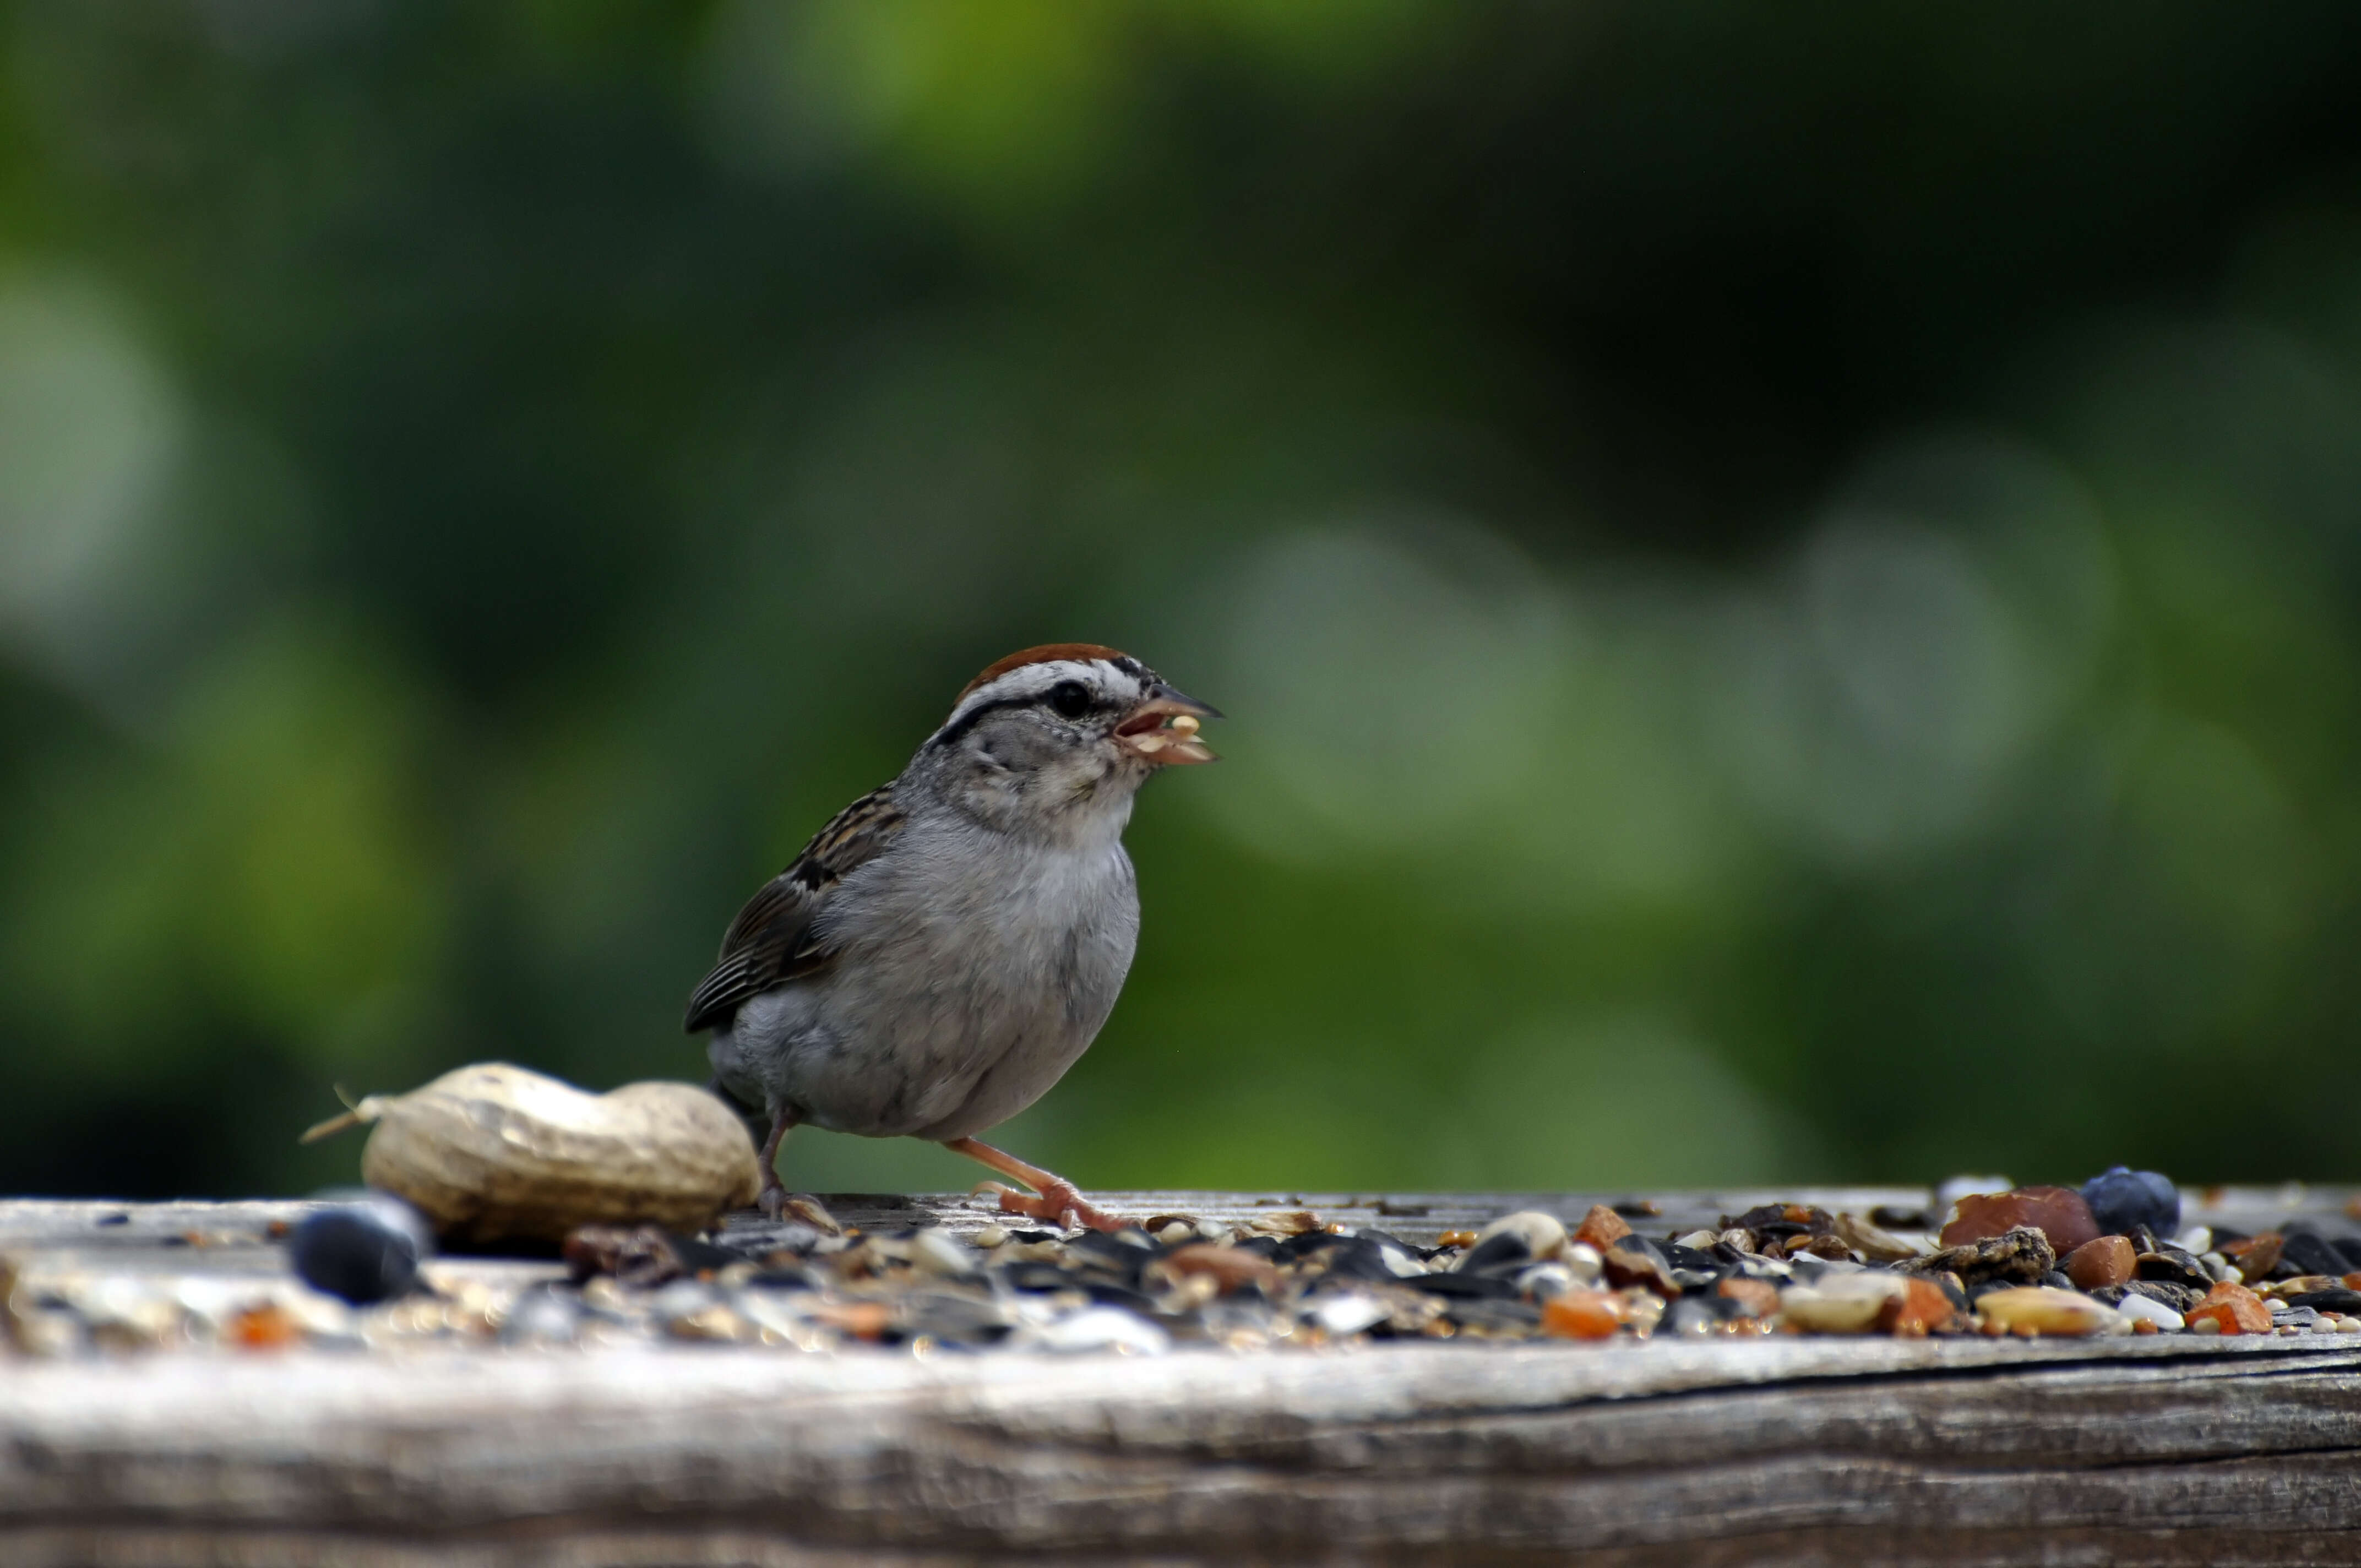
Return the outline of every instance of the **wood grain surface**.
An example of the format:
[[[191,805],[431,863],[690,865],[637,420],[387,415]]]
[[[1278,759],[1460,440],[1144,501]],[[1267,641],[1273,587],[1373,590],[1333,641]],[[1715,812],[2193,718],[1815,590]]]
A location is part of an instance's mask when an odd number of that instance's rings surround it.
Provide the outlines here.
[[[0,1563],[828,1563],[860,1561],[2279,1563],[2361,1561],[2361,1348],[2344,1337],[2048,1341],[1772,1338],[1748,1341],[1379,1346],[1342,1354],[1180,1353],[1161,1357],[846,1354],[692,1346],[597,1351],[447,1349],[390,1354],[164,1354],[90,1361],[0,1361]],[[270,1267],[260,1228],[293,1206],[0,1206],[0,1250],[21,1261],[44,1249],[152,1267],[159,1248],[192,1269]],[[1584,1196],[1390,1198],[1382,1223],[1402,1234],[1527,1205],[1570,1208]],[[1118,1200],[1176,1213],[1254,1206],[1255,1195],[1133,1194]],[[2283,1213],[2339,1212],[2344,1193],[2254,1195]],[[1695,1203],[1743,1205],[1741,1195],[1656,1198],[1665,1227]],[[913,1209],[832,1199],[840,1217],[912,1216]],[[957,1200],[923,1200],[927,1216],[981,1222]]]

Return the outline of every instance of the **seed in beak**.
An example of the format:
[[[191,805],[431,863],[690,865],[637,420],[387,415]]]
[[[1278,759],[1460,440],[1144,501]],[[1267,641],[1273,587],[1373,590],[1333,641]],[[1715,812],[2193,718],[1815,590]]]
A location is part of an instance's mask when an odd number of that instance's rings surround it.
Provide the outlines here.
[[[1168,727],[1170,730],[1184,740],[1194,737],[1202,726],[1196,716],[1183,713],[1172,718]]]

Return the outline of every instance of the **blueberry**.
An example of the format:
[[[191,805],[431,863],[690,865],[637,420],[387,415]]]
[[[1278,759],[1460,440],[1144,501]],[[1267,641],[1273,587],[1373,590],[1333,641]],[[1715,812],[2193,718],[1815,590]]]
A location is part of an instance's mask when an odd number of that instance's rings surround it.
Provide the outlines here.
[[[2157,1172],[2133,1171],[2117,1165],[2086,1182],[2081,1190],[2103,1234],[2122,1234],[2143,1223],[2161,1238],[2169,1238],[2180,1230],[2180,1198],[2171,1179]]]
[[[319,1210],[296,1225],[285,1243],[294,1271],[311,1287],[357,1305],[366,1305],[406,1294],[416,1282],[421,1260],[432,1254],[432,1235],[423,1218],[409,1204],[380,1193]]]

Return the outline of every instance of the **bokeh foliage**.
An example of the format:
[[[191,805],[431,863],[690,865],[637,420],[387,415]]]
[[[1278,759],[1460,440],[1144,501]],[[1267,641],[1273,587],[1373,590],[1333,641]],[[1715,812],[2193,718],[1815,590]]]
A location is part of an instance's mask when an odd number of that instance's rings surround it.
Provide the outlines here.
[[[891,774],[972,669],[1016,645],[1075,637],[1126,645],[1225,710],[1224,766],[1157,782],[1132,830],[1148,909],[1140,962],[1102,1043],[1007,1141],[1089,1185],[1554,1186],[1934,1177],[1961,1167],[2067,1179],[2120,1158],[2185,1177],[2350,1177],[2361,740],[2361,11],[2335,4],[2094,10],[1299,0],[390,4],[383,0],[106,0],[5,8],[0,105],[0,1187],[132,1193],[293,1190],[350,1177],[355,1146],[291,1144],[334,1101],[499,1056],[598,1085],[703,1070],[676,1018],[736,904],[845,798]],[[812,1188],[964,1184],[975,1173],[929,1147],[798,1134],[786,1174]]]

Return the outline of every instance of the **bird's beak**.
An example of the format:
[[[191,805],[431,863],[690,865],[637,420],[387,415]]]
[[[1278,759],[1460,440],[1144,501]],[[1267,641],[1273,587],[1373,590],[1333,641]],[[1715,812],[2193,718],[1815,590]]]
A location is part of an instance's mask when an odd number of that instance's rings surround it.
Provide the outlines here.
[[[1119,723],[1115,732],[1116,743],[1155,765],[1193,764],[1216,761],[1216,755],[1196,736],[1201,718],[1224,717],[1218,710],[1166,685],[1159,685]]]

